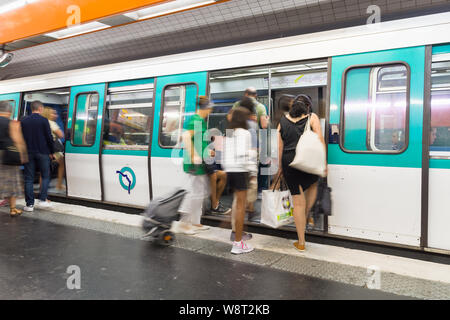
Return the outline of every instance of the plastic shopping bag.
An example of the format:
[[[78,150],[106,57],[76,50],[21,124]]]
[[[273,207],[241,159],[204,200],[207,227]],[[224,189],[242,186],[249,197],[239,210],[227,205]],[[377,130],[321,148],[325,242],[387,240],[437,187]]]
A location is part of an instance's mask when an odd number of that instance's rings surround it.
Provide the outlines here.
[[[277,228],[294,222],[293,213],[293,204],[292,197],[289,191],[269,190],[264,190],[262,195],[261,218],[261,223],[274,228]]]

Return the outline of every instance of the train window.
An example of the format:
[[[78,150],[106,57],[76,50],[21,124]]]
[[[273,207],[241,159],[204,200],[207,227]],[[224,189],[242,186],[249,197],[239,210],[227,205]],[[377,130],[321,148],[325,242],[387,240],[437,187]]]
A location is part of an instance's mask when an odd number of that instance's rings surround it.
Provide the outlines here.
[[[179,85],[167,86],[164,91],[163,96],[161,127],[161,130],[159,138],[160,146],[164,148],[179,148],[181,144],[181,136],[186,116],[185,112],[189,103],[196,104],[198,89],[195,84],[187,84],[185,85]],[[194,110],[195,106],[188,108]]]
[[[0,102],[6,102],[10,104],[11,108],[11,114],[10,118],[13,119],[15,111],[16,105],[16,104],[15,100],[0,100]]]
[[[95,142],[96,131],[98,110],[99,98],[99,93],[83,93],[76,96],[76,110],[74,118],[74,132],[72,142],[73,145],[80,146],[92,146]]]
[[[103,143],[105,149],[134,150],[147,150],[150,140],[151,126],[152,122],[153,94],[153,90],[137,90],[139,91],[119,92],[112,92],[108,94],[103,135]]]
[[[344,101],[342,113],[344,130],[343,141],[342,145],[345,150],[351,152],[369,152],[398,153],[404,151],[407,145],[407,118],[409,106],[408,94],[409,80],[409,71],[406,65],[400,64],[368,67],[357,67],[349,69],[345,74]]]
[[[431,122],[430,145],[430,151],[450,152],[450,61],[446,61],[444,62],[436,62],[432,64],[432,73],[431,80],[432,84],[431,99]]]

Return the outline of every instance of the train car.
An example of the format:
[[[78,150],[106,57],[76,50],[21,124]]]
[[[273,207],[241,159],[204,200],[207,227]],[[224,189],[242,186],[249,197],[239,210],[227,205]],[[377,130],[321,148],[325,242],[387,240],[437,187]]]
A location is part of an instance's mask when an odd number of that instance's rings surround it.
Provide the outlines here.
[[[333,215],[323,221],[320,234],[431,251],[450,253],[450,199],[447,194],[450,189],[450,34],[450,12],[420,17],[212,49],[10,80],[0,81],[0,100],[10,101],[15,106],[14,119],[26,115],[29,101],[40,100],[58,110],[67,132],[65,146],[66,189],[52,191],[73,198],[139,207],[145,207],[150,199],[183,185],[185,175],[182,170],[180,138],[186,118],[195,112],[198,95],[209,95],[217,106],[208,120],[209,127],[223,130],[225,114],[249,85],[257,88],[260,101],[267,107],[273,130],[280,115],[278,100],[285,94],[306,93],[312,97],[315,112],[321,119],[328,147],[328,182],[333,190]],[[276,150],[272,141],[267,156],[276,158]]]

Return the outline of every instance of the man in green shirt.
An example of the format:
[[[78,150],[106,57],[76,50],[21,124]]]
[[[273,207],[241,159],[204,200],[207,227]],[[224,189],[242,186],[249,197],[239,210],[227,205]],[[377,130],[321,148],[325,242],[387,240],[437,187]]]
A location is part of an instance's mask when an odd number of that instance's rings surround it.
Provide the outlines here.
[[[259,128],[263,129],[267,129],[268,125],[268,118],[266,108],[263,104],[258,101],[257,100],[257,92],[256,88],[252,87],[250,87],[245,90],[244,97],[248,97],[253,100],[255,108],[256,114],[256,120],[258,123]],[[230,122],[232,110],[239,106],[240,106],[240,101],[237,101],[233,106],[228,116],[228,119]]]
[[[210,189],[203,159],[208,157],[208,141],[204,139],[207,129],[206,119],[212,111],[212,105],[207,97],[201,96],[199,99],[199,106],[196,114],[192,116],[185,127],[186,130],[183,135],[184,150],[183,151],[183,168],[187,175],[187,179],[185,187],[187,191],[185,198],[180,207],[179,211],[182,215],[180,222],[175,224],[173,231],[188,234],[194,234],[198,231],[205,230],[209,228],[200,224],[202,212],[203,202],[209,195]]]

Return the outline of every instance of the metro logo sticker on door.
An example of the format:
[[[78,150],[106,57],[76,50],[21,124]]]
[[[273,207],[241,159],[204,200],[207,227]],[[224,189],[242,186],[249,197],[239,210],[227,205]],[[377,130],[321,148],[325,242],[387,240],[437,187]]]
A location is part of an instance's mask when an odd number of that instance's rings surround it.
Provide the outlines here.
[[[128,191],[128,194],[132,193],[131,192],[134,188],[136,184],[136,176],[134,172],[131,168],[127,167],[125,167],[120,170],[115,172],[119,175],[119,180],[120,184],[124,190]]]

